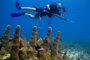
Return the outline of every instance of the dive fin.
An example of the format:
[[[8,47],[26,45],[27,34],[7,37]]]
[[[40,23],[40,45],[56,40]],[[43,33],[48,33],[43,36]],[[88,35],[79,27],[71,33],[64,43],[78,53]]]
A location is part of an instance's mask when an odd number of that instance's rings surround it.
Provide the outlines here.
[[[26,12],[21,12],[23,13],[14,13],[10,15],[13,17],[18,17],[22,15],[25,15]]]
[[[16,0],[16,7],[19,11],[21,8],[18,2]]]
[[[12,17],[16,17],[21,16],[21,15],[17,13],[15,13],[11,14]]]

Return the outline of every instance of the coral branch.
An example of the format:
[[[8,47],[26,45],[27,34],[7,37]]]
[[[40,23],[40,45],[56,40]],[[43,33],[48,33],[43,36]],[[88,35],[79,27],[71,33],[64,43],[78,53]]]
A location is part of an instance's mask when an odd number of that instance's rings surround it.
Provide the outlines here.
[[[58,53],[61,55],[61,49],[62,49],[61,45],[60,45]]]
[[[56,38],[55,37],[54,41],[51,52],[51,56],[52,60],[54,60],[54,57],[58,56],[57,55],[58,42],[59,37],[60,35],[60,31],[58,31]]]
[[[9,35],[10,25],[7,25],[4,35],[4,39],[2,41],[3,46],[2,44],[3,48],[4,47],[7,52],[9,52]]]
[[[23,45],[20,47],[25,47],[27,50],[27,44],[26,39],[23,34],[22,37],[21,45]]]
[[[66,53],[67,55],[67,51],[65,51],[63,58],[63,60],[66,60],[67,58]]]
[[[26,58],[26,53],[27,55],[25,47],[22,47],[19,52],[19,60],[22,60]]]
[[[37,32],[36,33],[37,28],[38,27],[34,26],[31,37],[30,42],[30,46],[32,46],[32,48],[35,48],[36,44],[36,40]]]
[[[19,50],[19,38],[20,32],[20,28],[19,24],[16,28],[13,40],[13,43],[11,53],[11,60],[19,60],[18,54]]]
[[[38,57],[37,55],[38,59],[39,60],[45,60],[44,56],[45,54],[45,50],[42,48],[40,48],[38,52]]]
[[[47,36],[50,40],[50,37],[52,29],[51,27],[48,28]]]
[[[47,35],[43,40],[42,46],[47,52],[48,50],[49,42],[52,29],[50,26],[48,29]]]

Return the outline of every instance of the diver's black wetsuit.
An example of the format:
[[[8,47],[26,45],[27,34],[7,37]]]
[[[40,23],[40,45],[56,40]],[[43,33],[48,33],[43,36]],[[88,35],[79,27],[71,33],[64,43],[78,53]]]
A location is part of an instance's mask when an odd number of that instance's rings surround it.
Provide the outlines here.
[[[36,8],[36,12],[40,12],[34,16],[36,17],[34,18],[44,17],[42,16],[48,15],[49,19],[50,18],[52,17],[52,13],[56,14],[61,15],[61,14],[57,8],[55,4],[50,4],[50,9],[49,11],[46,7],[45,9],[46,11],[44,11],[41,7],[40,9]],[[47,10],[49,12],[46,12]],[[60,9],[61,9],[61,8],[60,7]]]

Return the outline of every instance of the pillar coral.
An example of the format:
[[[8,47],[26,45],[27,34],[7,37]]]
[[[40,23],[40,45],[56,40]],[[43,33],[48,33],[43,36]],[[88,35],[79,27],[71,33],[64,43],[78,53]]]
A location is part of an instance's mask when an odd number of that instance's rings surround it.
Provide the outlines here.
[[[2,47],[0,53],[0,55],[4,55],[8,52],[6,52],[4,47]]]
[[[54,41],[51,52],[51,56],[52,60],[54,60],[55,57],[57,57],[57,54],[58,42],[60,34],[60,31],[58,31],[56,38],[55,37]]]
[[[66,54],[67,54],[67,51],[66,50],[63,56],[63,60],[69,60],[69,56],[68,58]]]
[[[25,59],[27,54],[26,51],[25,47],[22,47],[19,52],[19,60],[21,60]]]
[[[46,36],[43,40],[42,46],[47,52],[49,48],[48,49],[49,45],[49,42],[52,29],[50,26],[48,29],[48,31]]]
[[[20,28],[19,24],[16,28],[13,40],[13,43],[11,53],[11,60],[19,60],[18,51],[19,53],[19,38],[20,32]]]
[[[36,29],[37,31],[37,27],[35,26],[34,25],[33,29],[30,41],[30,46],[33,46],[31,47],[35,49],[36,43],[36,41],[37,37],[36,39],[37,34]]]
[[[10,25],[7,25],[6,30],[5,28],[4,39],[2,41],[2,46],[4,47],[7,52],[9,52],[9,35]]]
[[[22,35],[22,47],[25,47],[27,50],[27,46],[26,37],[25,39],[24,35]]]
[[[51,27],[48,28],[47,36],[50,40],[50,37],[52,29]]]
[[[59,51],[58,52],[61,56],[61,52],[62,48],[60,43]]]
[[[33,54],[34,56],[33,52],[34,54],[34,50],[31,46],[28,51],[27,56],[28,58],[32,58]]]
[[[43,42],[41,37],[38,41],[37,39],[37,46],[41,46],[42,42]]]
[[[23,35],[22,38],[19,38],[20,32],[20,26],[18,25],[15,30],[14,36],[13,37],[9,44],[10,46],[11,44],[11,49],[8,49],[12,52],[10,52],[11,56],[9,60],[31,60],[29,59],[34,60],[68,60],[68,57],[66,56],[67,52],[67,50],[64,54],[64,56],[61,56],[61,44],[58,51],[58,46],[59,40],[60,32],[59,30],[54,40],[53,45],[51,51],[49,48],[49,42],[52,29],[50,26],[48,29],[48,31],[46,36],[43,40],[43,43],[42,40],[42,39],[41,39],[36,42],[37,34],[36,29],[37,31],[37,27],[35,26],[33,27],[32,36],[31,34],[30,44],[26,44],[26,39]],[[8,37],[9,32],[6,34],[6,31],[4,37],[6,38],[4,39],[7,40],[10,38],[8,38],[9,36]],[[19,48],[21,44],[20,45],[20,40],[23,44],[21,48]],[[28,46],[26,50],[25,46]],[[3,51],[5,50],[0,49]],[[9,27],[8,30],[9,31]],[[5,41],[5,43],[7,42]],[[37,47],[37,49],[35,48]],[[3,52],[2,54],[4,54]],[[37,43],[37,46],[36,45]]]
[[[45,57],[45,49],[41,48],[38,50],[38,56],[37,54],[38,60],[46,60]]]

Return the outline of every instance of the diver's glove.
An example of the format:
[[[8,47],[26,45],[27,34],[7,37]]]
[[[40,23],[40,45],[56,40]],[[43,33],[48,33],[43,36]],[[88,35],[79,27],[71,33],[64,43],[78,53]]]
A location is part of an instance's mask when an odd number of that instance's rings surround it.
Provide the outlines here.
[[[63,8],[63,12],[66,12],[66,10],[63,6],[62,10]]]

